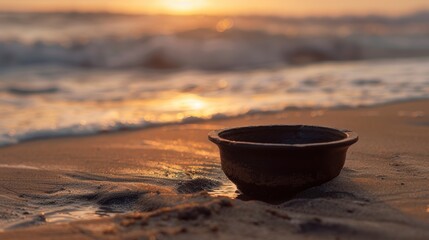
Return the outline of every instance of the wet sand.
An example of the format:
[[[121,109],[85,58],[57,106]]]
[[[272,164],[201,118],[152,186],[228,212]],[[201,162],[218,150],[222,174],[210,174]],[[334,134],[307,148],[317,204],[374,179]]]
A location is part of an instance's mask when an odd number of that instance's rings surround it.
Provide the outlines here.
[[[28,142],[0,149],[0,228],[4,230],[0,235],[0,239],[50,239],[60,237],[64,239],[135,239],[140,237],[150,239],[190,239],[234,239],[238,238],[303,239],[429,239],[429,146],[429,101],[416,101],[369,108],[334,110],[290,110],[279,113],[247,115],[243,117],[104,134],[93,136],[42,140]],[[254,124],[313,124],[352,129],[360,134],[360,141],[350,149],[344,170],[339,177],[330,182],[299,193],[295,198],[275,204],[249,200],[239,195],[221,171],[217,148],[206,139],[208,131],[219,128]]]

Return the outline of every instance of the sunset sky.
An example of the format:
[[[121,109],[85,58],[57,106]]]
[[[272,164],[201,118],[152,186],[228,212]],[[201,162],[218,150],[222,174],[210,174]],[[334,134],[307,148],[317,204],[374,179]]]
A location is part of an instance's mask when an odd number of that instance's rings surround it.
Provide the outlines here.
[[[16,1],[4,0],[0,0],[0,11],[104,11],[134,13],[165,14],[224,14],[228,15],[245,14],[276,15],[290,15],[294,16],[313,15],[378,14],[397,15],[416,11],[429,9],[429,0],[262,0],[152,0],[63,0],[22,0]]]

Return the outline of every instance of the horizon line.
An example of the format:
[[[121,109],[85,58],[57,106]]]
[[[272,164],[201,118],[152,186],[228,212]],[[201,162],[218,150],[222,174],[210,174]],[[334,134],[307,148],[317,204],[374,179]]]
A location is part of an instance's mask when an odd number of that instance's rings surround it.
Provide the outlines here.
[[[251,13],[223,14],[219,14],[211,13],[207,14],[201,13],[177,14],[171,13],[159,13],[137,12],[117,11],[99,10],[101,11],[93,10],[32,10],[29,11],[25,10],[0,10],[0,14],[95,14],[117,15],[132,16],[165,16],[188,17],[198,17],[202,16],[209,17],[266,17],[289,18],[293,18],[297,19],[304,18],[335,18],[354,17],[358,18],[367,17],[398,18],[422,14],[429,14],[429,7],[428,9],[418,10],[414,10],[404,13],[397,14],[381,13],[373,13],[359,14],[355,13],[343,14],[310,14],[306,15],[298,14],[263,14]]]

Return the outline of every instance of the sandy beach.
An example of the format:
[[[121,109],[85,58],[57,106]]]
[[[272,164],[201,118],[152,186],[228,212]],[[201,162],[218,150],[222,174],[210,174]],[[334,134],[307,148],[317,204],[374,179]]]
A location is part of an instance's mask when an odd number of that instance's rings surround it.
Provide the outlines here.
[[[321,110],[291,110],[269,114],[252,114],[241,117],[184,124],[170,125],[133,131],[123,131],[83,137],[57,138],[27,142],[0,148],[0,225],[2,229],[0,239],[52,239],[56,238],[67,239],[235,239],[239,238],[298,239],[429,239],[429,191],[427,186],[429,175],[429,111],[429,100],[418,101],[355,109]],[[350,149],[345,167],[340,176],[328,183],[303,191],[293,198],[274,204],[252,200],[240,195],[222,173],[217,148],[207,140],[207,134],[210,130],[232,126],[253,125],[258,124],[315,124],[356,131],[360,136],[360,141]]]
[[[102,1],[66,0],[0,1],[0,67],[0,240],[49,239],[330,239],[429,239],[429,0],[331,1],[228,1],[218,0]],[[229,131],[212,131],[233,127],[246,127]]]

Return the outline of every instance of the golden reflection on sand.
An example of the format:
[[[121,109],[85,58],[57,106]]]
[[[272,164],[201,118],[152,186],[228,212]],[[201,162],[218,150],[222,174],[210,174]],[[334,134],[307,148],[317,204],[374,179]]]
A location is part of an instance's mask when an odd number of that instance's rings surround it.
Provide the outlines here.
[[[236,185],[229,181],[227,181],[218,188],[213,189],[207,193],[210,194],[208,195],[215,197],[227,197],[233,199],[238,198],[240,194],[240,193],[237,188]]]
[[[215,152],[204,150],[204,146],[201,146],[201,144],[189,142],[177,141],[165,141],[161,142],[149,140],[144,140],[143,143],[146,147],[163,150],[167,150],[174,151],[182,153],[189,153],[193,155],[195,155],[207,157],[215,158],[219,155]]]

